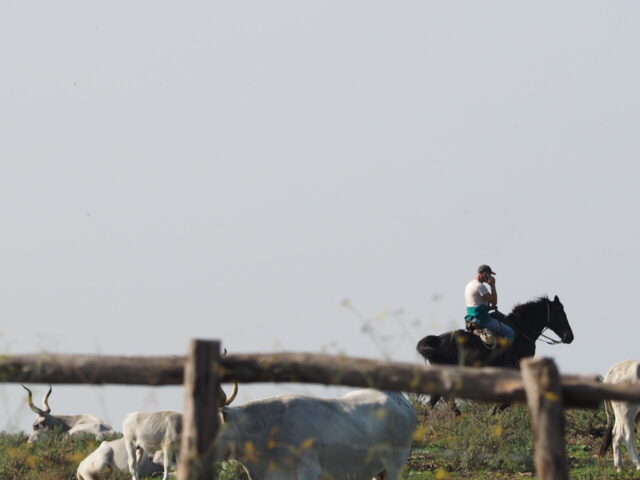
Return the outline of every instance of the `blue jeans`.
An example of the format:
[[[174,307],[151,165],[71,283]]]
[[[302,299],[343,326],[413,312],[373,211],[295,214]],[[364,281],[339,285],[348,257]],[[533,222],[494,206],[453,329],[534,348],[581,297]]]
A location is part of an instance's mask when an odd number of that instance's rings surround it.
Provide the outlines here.
[[[487,328],[499,335],[505,337],[512,344],[515,338],[515,333],[513,329],[504,323],[499,321],[491,316],[490,321],[485,324],[483,328]]]

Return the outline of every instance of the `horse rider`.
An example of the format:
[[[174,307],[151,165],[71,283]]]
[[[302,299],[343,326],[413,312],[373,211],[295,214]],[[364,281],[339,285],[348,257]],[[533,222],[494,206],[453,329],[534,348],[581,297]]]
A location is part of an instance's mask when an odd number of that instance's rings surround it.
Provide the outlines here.
[[[512,361],[512,357],[511,346],[515,338],[515,333],[513,329],[501,321],[505,316],[501,313],[497,311],[497,292],[495,282],[495,273],[489,265],[483,264],[478,267],[476,277],[467,284],[465,288],[465,293],[466,313],[465,320],[476,325],[478,328],[486,328],[505,339],[500,343],[503,345],[504,361],[505,365],[511,365]],[[495,310],[491,315],[490,313],[491,308]]]

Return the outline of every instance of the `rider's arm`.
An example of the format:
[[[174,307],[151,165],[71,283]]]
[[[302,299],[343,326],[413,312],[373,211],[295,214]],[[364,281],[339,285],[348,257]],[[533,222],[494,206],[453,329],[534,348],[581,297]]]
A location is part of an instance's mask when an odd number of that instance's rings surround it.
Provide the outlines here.
[[[491,286],[491,293],[488,293],[482,296],[483,300],[484,300],[493,308],[497,308],[497,292],[495,284],[495,277],[491,276],[487,283]]]

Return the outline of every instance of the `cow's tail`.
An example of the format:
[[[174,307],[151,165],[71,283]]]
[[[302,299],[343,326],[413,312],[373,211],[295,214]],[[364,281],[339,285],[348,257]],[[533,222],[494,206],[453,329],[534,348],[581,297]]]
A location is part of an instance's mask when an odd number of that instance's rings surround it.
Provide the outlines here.
[[[599,452],[600,457],[604,456],[612,443],[612,433],[614,420],[609,412],[610,400],[606,399],[605,398],[604,403],[605,411],[607,419],[607,423],[605,429],[601,445]]]

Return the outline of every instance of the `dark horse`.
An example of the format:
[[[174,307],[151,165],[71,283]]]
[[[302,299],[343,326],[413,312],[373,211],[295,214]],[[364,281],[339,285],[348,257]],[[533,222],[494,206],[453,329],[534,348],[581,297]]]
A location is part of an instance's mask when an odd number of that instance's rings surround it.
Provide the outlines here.
[[[464,330],[458,330],[447,332],[438,336],[430,335],[423,338],[417,344],[417,350],[429,363],[435,364],[474,366],[507,366],[513,368],[519,368],[519,363],[522,358],[534,356],[536,348],[535,342],[541,335],[549,341],[546,343],[570,343],[575,339],[562,304],[556,295],[553,300],[543,297],[524,304],[517,305],[513,310],[503,321],[514,329],[516,335],[513,345],[513,351],[509,359],[505,361],[499,347],[492,350],[486,347],[478,336]],[[558,341],[549,339],[543,332],[548,329],[552,331],[561,339]],[[430,396],[429,406],[433,408],[441,396]],[[453,409],[459,414],[454,402]]]

